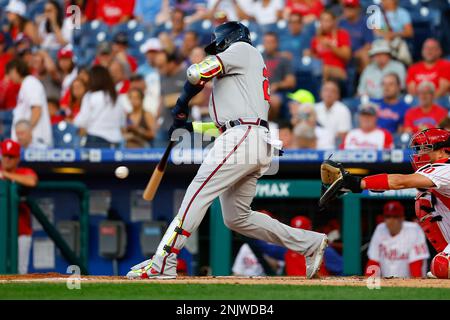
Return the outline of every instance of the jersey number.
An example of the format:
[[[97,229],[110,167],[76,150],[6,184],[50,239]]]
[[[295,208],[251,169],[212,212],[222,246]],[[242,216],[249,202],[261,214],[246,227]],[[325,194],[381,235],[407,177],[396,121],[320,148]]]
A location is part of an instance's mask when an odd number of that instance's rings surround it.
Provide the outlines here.
[[[270,90],[268,76],[268,72],[266,67],[264,67],[263,70],[263,76],[264,78],[263,83],[263,87],[264,99],[269,102],[270,100]]]

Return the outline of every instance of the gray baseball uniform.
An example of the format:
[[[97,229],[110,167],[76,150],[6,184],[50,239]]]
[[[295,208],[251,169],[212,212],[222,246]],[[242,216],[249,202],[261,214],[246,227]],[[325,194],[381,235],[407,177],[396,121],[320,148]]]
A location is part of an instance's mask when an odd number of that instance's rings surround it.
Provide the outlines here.
[[[247,124],[230,128],[218,137],[188,188],[178,213],[166,232],[152,261],[152,268],[164,275],[176,275],[176,255],[184,245],[188,236],[197,229],[210,205],[216,197],[220,197],[224,223],[231,229],[246,236],[267,241],[284,246],[307,256],[317,250],[324,236],[323,234],[290,227],[260,212],[252,211],[250,205],[256,192],[257,179],[265,173],[271,163],[273,148],[268,142],[269,133],[266,128],[253,124],[259,119],[267,120],[269,104],[268,81],[266,77],[265,65],[261,55],[253,46],[243,42],[233,43],[226,51],[217,55],[222,64],[222,74],[213,79],[213,90],[210,102],[210,113],[216,124],[221,125],[230,120],[243,119]],[[140,268],[142,264],[134,267]]]

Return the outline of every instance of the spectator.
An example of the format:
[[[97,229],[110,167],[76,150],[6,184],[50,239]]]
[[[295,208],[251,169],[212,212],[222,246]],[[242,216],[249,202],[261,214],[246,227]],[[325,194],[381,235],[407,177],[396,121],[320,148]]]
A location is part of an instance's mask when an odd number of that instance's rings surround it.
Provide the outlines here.
[[[98,0],[96,7],[96,18],[111,26],[122,23],[128,22],[133,16],[135,0]]]
[[[280,34],[280,50],[284,55],[288,53],[287,57],[288,57],[293,61],[300,61],[304,51],[309,47],[314,32],[310,32],[311,26],[304,26],[301,15],[297,13],[293,13],[289,15],[287,28],[284,32]]]
[[[112,48],[111,44],[105,41],[98,44],[97,49],[96,56],[94,60],[93,65],[100,65],[106,68],[108,68],[110,64],[114,58],[114,56],[112,52]]]
[[[188,60],[191,52],[194,48],[198,46],[198,36],[196,32],[194,31],[186,31],[185,35],[184,36],[183,43],[180,49],[179,50],[182,57],[189,62]]]
[[[113,81],[107,69],[101,66],[93,66],[90,72],[90,77],[89,90],[83,97],[80,111],[74,120],[74,125],[80,128],[80,135],[87,135],[85,148],[112,148],[117,147],[122,140],[122,129],[125,125],[125,113],[122,106],[117,103],[117,95]]]
[[[83,81],[81,77],[79,77],[73,81],[70,87],[69,93],[63,101],[61,101],[61,108],[64,112],[65,116],[65,121],[72,122],[73,120],[78,114],[80,110],[82,100],[87,91],[87,82]]]
[[[320,17],[320,26],[316,36],[314,36],[311,42],[311,50],[306,50],[304,54],[310,55],[322,61],[323,65],[323,80],[334,79],[346,80],[347,76],[346,66],[352,56],[351,47],[350,36],[346,30],[338,28],[335,15],[330,11],[324,11]]]
[[[61,97],[64,97],[69,91],[71,84],[75,79],[78,75],[78,70],[73,60],[73,50],[69,47],[64,47],[59,50],[57,54],[57,64],[58,64],[57,68],[58,70],[57,75],[60,80],[61,84]]]
[[[298,107],[297,111],[294,131],[295,143],[295,147],[302,149],[306,148],[309,149],[317,149],[322,150],[335,148],[335,137],[330,131],[318,124],[317,119],[317,115],[313,104],[305,103]]]
[[[399,201],[388,201],[383,208],[384,222],[377,226],[370,242],[368,253],[369,259],[366,270],[366,276],[373,275],[373,270],[374,266],[380,268],[377,277],[422,278],[425,274],[426,261],[429,257],[429,254],[424,233],[418,224],[412,222],[404,221],[404,207]]]
[[[285,13],[288,17],[292,14],[298,14],[302,16],[304,24],[308,24],[318,19],[323,11],[324,7],[321,0],[287,0],[285,4]]]
[[[5,73],[5,67],[8,62],[13,58],[13,54],[8,50],[8,46],[6,37],[4,33],[0,31],[0,81],[4,79]]]
[[[31,69],[31,73],[42,82],[47,96],[52,98],[59,99],[61,94],[61,85],[60,80],[56,72],[57,68],[53,59],[49,56],[48,52],[43,50],[39,50],[33,54],[33,57]]]
[[[335,139],[343,139],[345,135],[352,127],[351,116],[350,112],[346,105],[339,101],[340,97],[340,92],[339,83],[329,80],[323,83],[321,90],[321,102],[316,104],[315,107],[317,115],[317,120],[320,125],[330,131],[334,138]]]
[[[114,58],[120,60],[127,67],[126,72],[128,75],[136,71],[137,67],[138,67],[136,59],[127,53],[128,47],[128,35],[124,32],[118,32],[114,37],[111,49]]]
[[[8,94],[10,87],[11,85],[15,86],[6,78],[5,80],[5,67],[8,62],[13,58],[13,54],[7,50],[7,46],[6,37],[4,33],[0,32],[0,110],[9,109],[15,106],[15,98],[12,103],[10,102],[11,98],[8,99]],[[17,88],[14,95],[17,95],[19,88]]]
[[[259,1],[255,1],[248,7],[251,9],[250,14],[251,16],[256,22],[260,27],[264,28],[264,26],[275,24],[282,16],[284,4],[282,0],[263,0]]]
[[[373,102],[378,105],[378,125],[381,129],[385,129],[391,133],[402,132],[403,128],[404,117],[410,106],[403,101],[400,96],[400,79],[396,73],[389,73],[384,76],[382,81],[383,95],[383,99],[372,99]]]
[[[417,95],[417,86],[423,81],[428,81],[433,82],[436,87],[436,97],[440,97],[448,93],[450,86],[450,62],[441,58],[442,52],[441,46],[437,40],[430,38],[423,43],[422,52],[423,61],[415,63],[409,67],[406,80],[408,93],[412,95]]]
[[[405,76],[406,71],[403,64],[391,58],[391,49],[388,42],[384,40],[375,40],[369,52],[371,58],[371,62],[364,70],[361,75],[358,86],[358,95],[368,95],[370,98],[379,99],[383,98],[382,81],[385,74],[392,73],[396,73],[401,81],[401,88],[404,88]]]
[[[295,149],[294,139],[293,128],[292,124],[288,121],[279,121],[278,124],[278,131],[279,139],[282,141],[283,149],[287,150],[291,149]]]
[[[19,0],[10,0],[8,4],[5,9],[5,11],[7,14],[8,25],[5,31],[9,33],[14,42],[21,37],[25,36],[29,38],[33,43],[38,44],[38,36],[36,28],[33,22],[28,20],[26,17],[26,13],[27,9],[25,4]]]
[[[439,127],[446,129],[448,131],[450,131],[450,117],[448,117],[444,118],[439,125]]]
[[[369,64],[369,60],[368,53],[374,37],[372,30],[367,27],[367,20],[361,12],[360,0],[343,0],[343,15],[339,22],[339,27],[348,32],[351,40],[351,49],[357,64],[359,73]]]
[[[33,135],[32,133],[33,129],[29,120],[19,120],[15,125],[14,129],[16,134],[17,140],[21,147],[26,148],[43,149],[47,148],[47,146],[38,142],[34,141],[33,140]]]
[[[297,252],[290,250],[288,250],[285,255],[285,268],[287,276],[306,276],[306,266],[305,257]],[[312,230],[312,222],[308,217],[304,216],[296,216],[291,220],[290,227],[297,228],[307,230]]]
[[[158,38],[150,38],[142,45],[141,50],[145,53],[146,57],[146,61],[144,64],[140,65],[136,72],[138,74],[143,75],[146,85],[144,107],[146,111],[152,112],[153,115],[156,115],[159,104],[160,96],[160,76],[155,66],[155,59],[158,53],[162,51],[161,43]]]
[[[162,1],[160,0],[135,0],[134,15],[137,19],[145,25],[150,26],[155,24],[157,15],[161,11],[161,7]]]
[[[415,133],[424,130],[424,129],[437,127],[440,122],[447,116],[448,110],[434,103],[435,86],[432,82],[424,81],[419,84],[417,89],[418,91],[419,106],[409,109],[405,115],[404,127],[406,132],[411,133]]]
[[[8,62],[6,69],[8,77],[14,82],[21,85],[18,97],[18,102],[13,113],[13,128],[19,120],[24,119],[30,121],[33,129],[33,138],[36,143],[44,144],[48,146],[52,146],[52,137],[49,113],[47,103],[47,98],[44,87],[40,81],[35,77],[29,74],[28,67],[25,62],[19,59],[15,59]],[[12,136],[12,140],[18,140],[13,129]]]
[[[64,120],[65,117],[63,112],[60,107],[59,100],[54,98],[48,98],[47,102],[50,118],[51,125],[55,125]]]
[[[180,9],[174,9],[171,14],[171,25],[172,23],[171,29],[169,32],[170,39],[171,39],[176,48],[180,48],[184,45],[183,44],[185,33],[185,25],[184,21],[185,17],[185,12]]]
[[[126,67],[123,62],[117,59],[114,59],[109,66],[109,72],[111,76],[118,94],[126,94],[128,91],[130,86],[130,82],[126,75],[126,70],[125,72]]]
[[[32,188],[36,186],[38,182],[38,178],[36,173],[31,168],[19,167],[20,157],[20,145],[13,140],[7,139],[1,143],[1,151],[2,155],[0,169],[0,180],[8,180],[22,186],[21,192],[27,191],[24,188]],[[19,274],[25,274],[28,272],[30,252],[32,241],[32,233],[30,209],[25,201],[20,201],[18,208],[19,215],[18,218],[18,270]]]
[[[360,105],[359,116],[359,128],[355,128],[349,131],[344,140],[342,148],[347,150],[366,149],[373,149],[380,150],[393,148],[393,137],[387,130],[378,128],[377,125],[377,107],[372,104]]]
[[[378,36],[383,38],[389,42],[393,40],[398,37],[405,38],[413,38],[413,29],[410,15],[408,11],[398,6],[398,0],[381,0],[381,8],[383,17],[382,22],[381,28],[374,29],[374,33]]]
[[[49,51],[49,50],[54,51],[58,50],[71,42],[72,34],[71,19],[64,19],[64,12],[57,0],[49,0],[45,5],[43,18],[38,25],[38,32],[40,45],[41,49]]]
[[[248,19],[251,13],[251,3],[246,0],[207,0],[208,16],[210,19],[214,17],[216,13],[220,11],[224,16],[226,16],[228,21],[232,21]]]
[[[143,148],[148,147],[155,134],[155,123],[154,118],[151,113],[144,111],[143,107],[144,95],[143,91],[136,89],[132,89],[127,93],[132,106],[132,111],[127,116],[127,125],[124,133],[127,148]]]
[[[296,79],[289,60],[281,55],[278,49],[278,36],[273,32],[269,32],[264,35],[263,43],[264,47],[263,57],[267,68],[267,73],[270,85],[270,95],[271,93],[270,101],[269,118],[270,120],[278,118],[280,114],[280,110],[285,99],[284,98],[283,91],[295,89]]]
[[[157,54],[155,62],[155,66],[158,70],[160,74],[160,79],[161,97],[162,103],[159,112],[161,119],[161,123],[160,128],[155,139],[155,142],[158,146],[166,144],[168,138],[168,131],[172,124],[173,118],[171,112],[171,110],[175,105],[184,85],[186,78],[186,67],[180,63],[179,59],[176,54],[170,54],[164,51]],[[196,104],[196,98],[191,100],[191,104]]]

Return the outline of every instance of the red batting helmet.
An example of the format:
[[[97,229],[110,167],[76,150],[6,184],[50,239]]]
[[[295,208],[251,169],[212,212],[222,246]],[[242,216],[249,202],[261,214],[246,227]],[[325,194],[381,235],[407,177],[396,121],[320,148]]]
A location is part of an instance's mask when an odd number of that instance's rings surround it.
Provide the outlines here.
[[[438,128],[431,128],[422,131],[418,133],[413,136],[410,142],[410,146],[414,151],[416,153],[411,156],[411,161],[414,168],[416,170],[425,165],[430,163],[430,158],[428,154],[429,153],[436,150],[443,149],[449,153],[450,153],[450,132],[444,129]]]
[[[308,217],[304,216],[297,216],[291,219],[291,227],[296,228],[308,230],[310,230],[312,229],[312,225],[311,221]]]
[[[432,274],[441,279],[449,279],[450,277],[450,256],[443,252],[441,252],[435,256],[432,261],[430,267]]]

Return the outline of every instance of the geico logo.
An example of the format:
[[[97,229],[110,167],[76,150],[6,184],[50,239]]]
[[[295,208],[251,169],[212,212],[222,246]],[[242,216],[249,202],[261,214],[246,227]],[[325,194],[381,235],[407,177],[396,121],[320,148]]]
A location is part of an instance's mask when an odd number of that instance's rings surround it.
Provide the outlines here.
[[[26,150],[24,155],[25,161],[32,162],[34,161],[39,162],[74,162],[76,159],[76,151],[69,149],[51,149],[49,150]]]
[[[358,150],[343,150],[341,151],[328,151],[324,153],[324,158],[327,159],[332,154],[331,160],[344,163],[347,162],[373,163],[377,161],[377,150],[364,150],[366,151]]]

